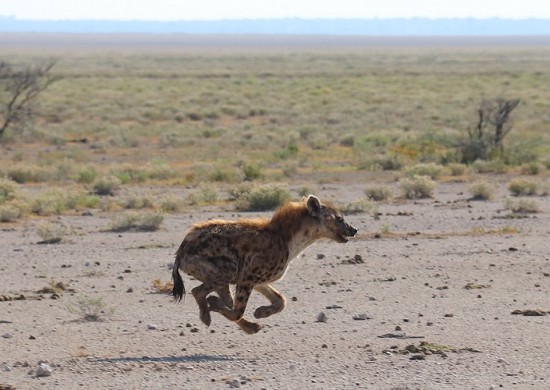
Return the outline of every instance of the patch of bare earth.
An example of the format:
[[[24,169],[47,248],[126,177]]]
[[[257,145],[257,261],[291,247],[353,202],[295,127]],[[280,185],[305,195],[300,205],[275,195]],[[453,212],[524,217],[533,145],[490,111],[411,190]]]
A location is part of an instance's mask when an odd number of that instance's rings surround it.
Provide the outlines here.
[[[210,329],[201,324],[193,297],[189,295],[177,305],[164,293],[175,252],[189,224],[214,217],[230,219],[251,216],[245,213],[198,210],[165,218],[161,231],[108,233],[109,215],[61,217],[72,233],[59,244],[37,245],[39,239],[28,220],[0,230],[0,298],[0,334],[0,388],[136,388],[159,389],[203,388],[335,388],[403,389],[512,388],[547,389],[550,385],[550,315],[531,315],[550,311],[550,197],[537,197],[541,212],[522,218],[508,218],[504,189],[491,201],[470,201],[466,183],[439,184],[432,199],[413,201],[398,200],[380,204],[376,210],[347,216],[361,233],[347,244],[321,242],[307,249],[291,266],[285,278],[274,285],[287,297],[287,307],[279,314],[261,320],[265,327],[255,336],[245,335],[238,327],[215,313]],[[364,185],[341,183],[323,186],[317,194],[325,201],[348,202],[363,196]],[[77,307],[96,304],[97,316],[90,320]],[[264,302],[258,294],[253,294],[247,315]],[[188,292],[197,282],[184,278]]]

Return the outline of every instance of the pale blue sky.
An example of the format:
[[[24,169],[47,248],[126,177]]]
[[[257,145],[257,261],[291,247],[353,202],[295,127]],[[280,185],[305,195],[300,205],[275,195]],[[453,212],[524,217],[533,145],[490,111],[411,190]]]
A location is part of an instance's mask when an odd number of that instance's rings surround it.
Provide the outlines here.
[[[309,18],[383,18],[420,17],[439,18],[443,17],[462,18],[466,17],[483,18],[495,17],[516,19],[525,18],[550,18],[550,0],[0,0],[0,16],[13,16],[19,19],[45,20],[97,19],[120,20],[203,20],[257,18],[284,18],[288,17]]]

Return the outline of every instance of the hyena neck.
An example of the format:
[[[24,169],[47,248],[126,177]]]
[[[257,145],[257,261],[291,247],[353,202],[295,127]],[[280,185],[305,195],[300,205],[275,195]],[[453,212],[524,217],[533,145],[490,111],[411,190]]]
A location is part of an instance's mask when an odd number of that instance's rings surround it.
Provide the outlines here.
[[[290,203],[277,211],[270,222],[269,222],[271,233],[283,240],[284,244],[288,250],[288,261],[292,260],[296,257],[309,246],[319,239],[318,234],[318,230],[315,226],[314,219],[308,213],[307,207],[301,203]]]

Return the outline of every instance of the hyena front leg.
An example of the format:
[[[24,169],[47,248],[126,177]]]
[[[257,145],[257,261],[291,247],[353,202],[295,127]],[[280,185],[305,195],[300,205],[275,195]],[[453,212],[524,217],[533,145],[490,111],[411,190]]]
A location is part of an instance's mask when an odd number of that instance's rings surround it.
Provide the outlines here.
[[[208,303],[210,307],[210,310],[218,312],[223,315],[228,319],[237,323],[243,331],[250,334],[257,333],[261,328],[260,324],[246,320],[243,316],[246,309],[247,303],[254,285],[248,284],[244,284],[237,284],[234,304],[232,308],[226,306],[219,297],[213,296],[208,297]]]
[[[264,284],[255,286],[255,290],[265,296],[272,304],[268,306],[262,306],[256,309],[254,313],[254,318],[264,318],[272,315],[278,313],[284,309],[286,302],[286,300],[282,294],[268,284]]]

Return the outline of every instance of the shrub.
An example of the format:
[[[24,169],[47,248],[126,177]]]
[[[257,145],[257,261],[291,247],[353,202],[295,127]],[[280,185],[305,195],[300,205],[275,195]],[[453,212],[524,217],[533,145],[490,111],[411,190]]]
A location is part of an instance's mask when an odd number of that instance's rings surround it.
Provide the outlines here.
[[[448,167],[452,176],[461,176],[465,174],[467,170],[467,166],[464,164],[456,163],[452,163],[448,165]]]
[[[105,176],[98,178],[95,182],[93,186],[93,193],[99,195],[103,196],[107,196],[114,195],[115,191],[119,189],[121,185],[121,181],[118,177],[114,176]]]
[[[247,191],[240,192],[236,201],[236,206],[238,210],[249,211],[263,211],[272,210],[283,204],[291,199],[290,193],[286,187],[274,184],[269,184],[258,187],[251,188]]]
[[[14,199],[18,196],[17,185],[14,181],[0,178],[0,204]]]
[[[243,163],[240,167],[244,175],[244,180],[251,181],[261,178],[263,175],[261,169],[261,167],[257,164],[247,162],[249,163]]]
[[[58,189],[52,189],[41,192],[33,201],[31,205],[31,212],[37,215],[43,216],[47,216],[55,214],[59,214],[66,210],[67,208],[64,201],[64,195],[62,191]]]
[[[149,208],[153,207],[153,203],[152,199],[146,196],[140,196],[133,193],[124,199],[119,201],[120,206],[126,209],[136,209]]]
[[[45,221],[37,224],[36,229],[38,234],[42,239],[41,243],[48,244],[52,244],[61,242],[63,238],[67,233],[67,227],[62,224],[56,224]]]
[[[428,163],[424,164],[417,164],[413,166],[406,169],[405,174],[410,177],[419,176],[424,176],[429,177],[432,179],[436,179],[441,176],[444,172],[444,167],[440,165],[433,163]]]
[[[522,173],[525,174],[534,175],[538,175],[544,168],[542,165],[537,162],[532,162],[528,164],[523,166],[522,167]]]
[[[491,161],[481,160],[476,160],[472,165],[472,169],[477,173],[495,173],[502,174],[507,172],[507,166],[502,161],[498,160]]]
[[[435,188],[436,184],[430,177],[424,176],[415,176],[411,177],[404,178],[400,180],[400,187],[402,191],[405,198],[410,199],[428,198],[432,196],[433,191]]]
[[[470,192],[472,196],[472,199],[477,200],[489,200],[493,198],[493,195],[494,189],[492,186],[485,182],[481,182],[475,184],[470,187]]]
[[[522,179],[512,179],[508,184],[508,188],[512,195],[517,196],[525,195],[529,196],[532,195],[536,195],[537,191],[537,183],[533,181]]]
[[[101,297],[94,298],[86,296],[77,296],[77,306],[68,306],[67,309],[71,313],[80,315],[84,321],[102,321],[104,316],[108,316],[114,313],[114,308],[107,307],[107,306],[103,301]]]
[[[90,184],[92,183],[96,180],[98,173],[94,166],[84,166],[86,167],[81,167],[78,171],[76,175],[76,181],[79,183]]]
[[[167,196],[161,200],[159,207],[162,212],[167,213],[175,213],[179,212],[184,209],[185,206],[183,201],[180,199],[176,197],[172,196]]]
[[[137,231],[157,231],[162,223],[164,218],[161,214],[153,213],[146,213],[144,214],[127,214],[118,216],[111,220],[110,226],[110,230],[114,232]]]
[[[535,213],[539,212],[539,208],[537,203],[531,199],[520,199],[516,201],[511,199],[507,199],[506,204],[506,208],[514,213]]]
[[[45,168],[32,165],[24,164],[17,164],[10,167],[5,171],[6,177],[18,183],[39,182],[45,182],[52,179],[53,175],[50,169]]]
[[[216,203],[218,199],[218,195],[215,189],[208,187],[202,187],[199,191],[188,194],[186,198],[186,202],[190,205],[208,205]]]
[[[365,193],[367,197],[367,198],[376,201],[380,201],[385,200],[391,198],[392,194],[392,192],[390,188],[386,186],[380,186],[378,187],[370,187],[366,189],[365,188]]]
[[[18,219],[22,216],[22,212],[21,209],[10,204],[0,204],[0,222],[13,222]]]

